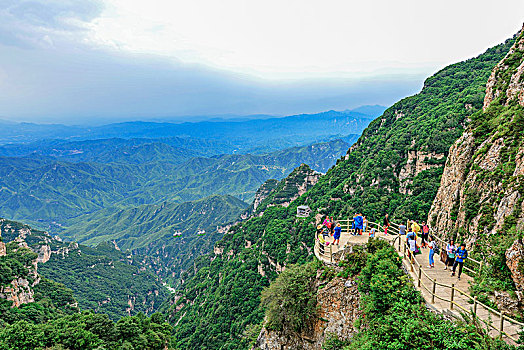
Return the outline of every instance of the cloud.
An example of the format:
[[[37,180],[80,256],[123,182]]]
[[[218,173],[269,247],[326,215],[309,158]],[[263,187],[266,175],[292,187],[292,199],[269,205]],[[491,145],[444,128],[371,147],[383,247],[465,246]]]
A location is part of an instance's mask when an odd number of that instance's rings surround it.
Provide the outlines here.
[[[61,42],[65,40],[70,44],[80,41],[89,30],[89,24],[103,12],[104,6],[103,2],[98,0],[8,0],[0,2],[0,44],[27,48],[36,47],[50,47],[56,42]]]
[[[420,87],[423,76],[390,77],[372,80],[337,80],[315,79],[282,82],[258,80],[248,76],[215,70],[196,65],[174,64],[170,61],[155,56],[119,54],[96,50],[63,50],[29,49],[0,46],[0,116],[11,120],[22,121],[58,122],[71,124],[108,122],[114,120],[127,120],[173,118],[181,116],[214,116],[224,114],[248,115],[261,113],[279,115],[349,108],[365,104],[389,104],[401,97],[414,92]]]

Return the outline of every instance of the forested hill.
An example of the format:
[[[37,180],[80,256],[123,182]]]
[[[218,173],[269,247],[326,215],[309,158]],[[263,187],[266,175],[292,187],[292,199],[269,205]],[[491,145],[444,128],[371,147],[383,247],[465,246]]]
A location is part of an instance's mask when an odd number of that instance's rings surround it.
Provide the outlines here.
[[[269,205],[261,217],[253,217],[232,227],[222,240],[217,242],[214,253],[197,259],[194,270],[188,271],[182,276],[184,282],[176,296],[172,298],[169,309],[171,322],[177,325],[175,332],[179,347],[183,349],[205,348],[210,349],[246,349],[258,334],[264,313],[260,305],[260,292],[274,279],[284,266],[311,261],[316,217],[305,219],[296,218],[296,207],[304,203],[310,206],[317,218],[326,215],[342,218],[360,210],[370,219],[378,220],[387,212],[395,218],[408,218],[425,219],[437,190],[449,147],[461,135],[468,118],[482,108],[486,82],[493,68],[506,54],[513,43],[513,39],[486,51],[478,57],[446,67],[426,80],[421,92],[398,102],[370,124],[358,141],[342,159],[308,191],[286,207]]]
[[[126,143],[120,148],[118,140],[108,152],[99,152],[102,145],[88,142],[81,149],[85,159],[109,160],[109,163],[61,161],[61,157],[70,158],[74,149],[67,148],[68,152],[58,152],[57,159],[39,155],[28,157],[0,157],[0,215],[24,222],[54,232],[59,232],[62,227],[71,224],[70,220],[80,215],[112,207],[134,207],[144,204],[156,204],[166,201],[178,203],[197,200],[213,195],[232,195],[249,202],[254,196],[257,188],[269,178],[282,178],[303,162],[313,163],[315,170],[326,171],[347,148],[349,144],[341,140],[334,140],[329,142],[287,149],[261,155],[240,155],[230,154],[218,156],[183,158],[192,153],[187,150],[174,152],[172,146],[155,144],[141,144],[134,148]]]
[[[95,246],[103,242],[112,242],[124,251],[127,251],[148,266],[166,282],[175,285],[180,274],[191,266],[196,257],[212,251],[214,243],[219,240],[230,224],[236,221],[248,205],[244,202],[232,196],[220,196],[216,195],[200,200],[178,204],[167,202],[159,204],[150,204],[127,209],[110,208],[75,218],[74,224],[61,234],[65,239],[79,242],[88,245]]]
[[[124,253],[115,249],[113,245],[103,244],[93,248],[70,242],[63,242],[42,231],[36,230],[24,224],[0,218],[0,237],[10,250],[14,251],[20,246],[29,248],[31,259],[35,259],[35,270],[33,275],[29,274],[36,286],[36,290],[46,285],[38,286],[38,277],[61,283],[70,289],[80,308],[108,314],[112,319],[116,320],[126,315],[135,315],[141,312],[148,314],[154,313],[168,294],[167,290],[162,284],[159,278]],[[0,260],[0,274],[17,275],[22,269],[11,264],[6,269]],[[26,293],[22,286],[19,299],[26,302],[30,300],[31,293]],[[3,276],[3,281],[9,284],[14,279]]]
[[[135,316],[120,317],[125,309],[121,309],[114,315],[118,322],[113,322],[107,314],[92,312],[103,309],[114,311],[120,297],[131,297],[134,292],[151,299],[163,295],[148,294],[148,284],[134,266],[130,266],[131,270],[124,272],[125,278],[120,275],[124,271],[119,264],[101,257],[90,259],[81,258],[84,252],[70,250],[80,264],[71,264],[68,277],[78,283],[83,283],[85,288],[90,288],[94,298],[107,291],[110,286],[113,288],[111,296],[94,303],[92,311],[82,311],[74,297],[77,293],[62,284],[42,276],[39,271],[51,254],[58,254],[68,263],[72,263],[67,257],[71,246],[65,245],[59,247],[59,243],[47,234],[16,222],[0,219],[0,350],[63,349],[93,350],[98,349],[128,349],[132,350],[147,349],[163,350],[172,344],[172,327],[164,321],[164,317],[157,313],[149,317],[141,313]],[[99,283],[110,274],[115,285]],[[101,269],[97,266],[105,263],[106,267]],[[142,301],[133,297],[132,302]],[[16,241],[4,242],[12,239],[16,236]],[[113,305],[108,308],[99,306]],[[101,270],[106,273],[99,275]],[[124,302],[125,307],[131,307]]]

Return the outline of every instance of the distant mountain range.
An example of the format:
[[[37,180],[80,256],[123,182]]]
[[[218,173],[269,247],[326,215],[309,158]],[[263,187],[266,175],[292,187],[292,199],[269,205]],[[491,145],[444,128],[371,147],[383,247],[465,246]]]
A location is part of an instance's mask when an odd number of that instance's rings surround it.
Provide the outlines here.
[[[5,127],[0,128],[0,144],[19,143],[29,144],[34,142],[46,140],[79,141],[116,138],[127,139],[160,139],[179,138],[171,145],[179,147],[189,148],[185,145],[175,144],[183,138],[189,143],[204,139],[208,142],[215,143],[212,148],[223,153],[263,153],[284,148],[330,140],[352,134],[359,135],[367,125],[386,108],[378,106],[364,106],[355,110],[337,111],[331,111],[314,114],[304,114],[287,117],[238,121],[209,121],[176,123],[160,122],[144,122],[140,121],[119,123],[93,127],[56,125],[45,125],[26,123],[10,123],[0,122]],[[37,150],[46,144],[37,143],[32,145],[32,150]],[[61,143],[57,141],[48,142],[47,146]],[[25,151],[32,151],[29,146]],[[171,144],[168,140],[163,143]],[[9,151],[14,152],[12,146]]]
[[[54,151],[55,157],[39,154],[32,154],[27,157],[0,157],[0,215],[30,223],[38,227],[54,231],[68,225],[69,221],[77,216],[112,207],[123,208],[145,204],[154,204],[166,201],[177,203],[197,200],[214,194],[235,196],[243,201],[250,201],[260,185],[270,178],[281,179],[302,163],[310,163],[313,169],[324,172],[336,162],[349,148],[350,144],[340,140],[282,150],[262,155],[240,155],[228,154],[210,157],[197,156],[191,157],[192,151],[159,143],[143,143],[132,146],[120,140],[103,140],[101,144],[87,140],[82,152]]]

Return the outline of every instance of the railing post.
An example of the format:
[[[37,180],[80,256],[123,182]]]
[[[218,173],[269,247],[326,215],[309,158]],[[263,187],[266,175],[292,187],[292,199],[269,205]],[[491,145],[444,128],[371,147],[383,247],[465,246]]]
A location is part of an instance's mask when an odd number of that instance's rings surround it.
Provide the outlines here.
[[[418,277],[418,281],[417,285],[420,289],[421,283],[421,279],[422,271],[420,266],[419,265]]]
[[[500,318],[500,322],[499,331],[500,338],[502,338],[503,332],[504,320],[504,316],[501,310],[499,314]]]
[[[400,253],[401,249],[401,243],[402,237],[401,239],[399,235],[398,244],[398,250]]]
[[[474,297],[473,313],[476,315],[477,313],[477,296]]]
[[[450,305],[450,309],[453,310],[454,293],[455,289],[454,291],[454,284],[451,285],[451,290]]]
[[[431,303],[433,304],[435,303],[435,299],[436,283],[436,279],[433,280],[432,293],[432,299]]]

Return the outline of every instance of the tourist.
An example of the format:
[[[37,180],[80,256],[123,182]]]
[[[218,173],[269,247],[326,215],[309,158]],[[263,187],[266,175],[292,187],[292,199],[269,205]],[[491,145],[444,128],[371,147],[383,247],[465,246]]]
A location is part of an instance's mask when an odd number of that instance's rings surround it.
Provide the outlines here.
[[[365,234],[367,227],[367,219],[364,215],[363,220],[363,231]]]
[[[341,227],[340,223],[337,223],[335,228],[334,229],[334,239],[333,244],[339,245],[339,241],[341,234]]]
[[[384,234],[387,235],[387,231],[390,224],[389,219],[389,215],[387,214],[386,213],[383,221],[384,230]]]
[[[322,235],[325,240],[328,236],[329,238],[330,232],[328,228],[324,226],[323,228]]]
[[[410,226],[408,229],[408,232],[406,236],[406,241],[409,246],[410,239],[411,240],[415,240],[416,242],[416,235],[412,230]]]
[[[449,240],[451,241],[447,244],[446,249],[447,256],[445,264],[445,269],[443,270],[447,270],[448,266],[452,266],[454,264],[456,245],[455,247],[454,242],[453,240]]]
[[[429,264],[428,268],[434,268],[434,256],[436,248],[436,243],[433,239],[432,237],[428,236],[428,238],[427,238],[429,243],[428,246],[430,250],[429,251]]]
[[[370,231],[369,236],[370,238],[374,238],[375,237],[376,229],[375,227],[372,227]]]
[[[422,231],[421,238],[422,236],[421,242],[421,246],[423,247],[427,247],[428,238],[429,234],[429,226],[424,222],[422,222]]]
[[[414,263],[414,257],[417,250],[416,237],[416,236],[412,231],[412,235],[409,236],[408,237],[408,242],[410,257],[411,263]],[[409,235],[409,233],[407,234]]]
[[[358,235],[362,235],[363,223],[363,217],[361,213],[358,213],[354,220],[355,224],[356,234]]]
[[[325,227],[321,224],[320,223],[317,227],[316,234],[317,232],[317,237],[321,235],[323,230],[323,227]]]
[[[459,267],[458,272],[458,279],[460,280],[461,275],[463,267],[464,261],[468,257],[468,253],[467,251],[464,243],[461,243],[460,248],[455,251],[455,262],[454,260],[451,276],[455,275],[456,268],[458,264]]]
[[[402,224],[400,225],[399,226],[399,234],[401,235],[405,235],[406,233],[406,229],[407,229],[406,225]]]
[[[351,233],[352,235],[356,235],[356,222],[355,224],[356,213],[353,217],[352,225],[351,229]]]
[[[420,235],[421,228],[419,224],[415,221],[413,221],[411,225],[411,227],[413,231],[414,232],[416,233],[414,234]]]

